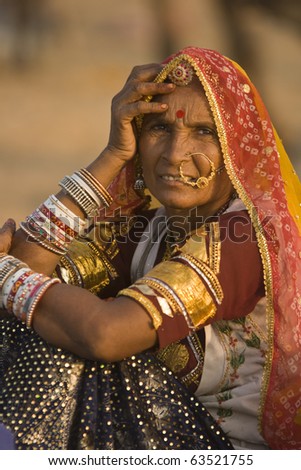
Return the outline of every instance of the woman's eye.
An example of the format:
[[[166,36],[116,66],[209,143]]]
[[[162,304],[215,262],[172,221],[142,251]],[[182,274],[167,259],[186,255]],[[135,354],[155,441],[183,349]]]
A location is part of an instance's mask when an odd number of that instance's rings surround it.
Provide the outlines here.
[[[161,132],[168,131],[168,126],[165,124],[156,124],[152,126],[151,127],[150,131]]]
[[[144,126],[141,133],[143,136],[143,134],[152,136],[157,137],[155,136],[160,136],[168,134],[170,130],[168,125],[163,123],[149,123]]]
[[[197,129],[198,134],[203,135],[215,135],[215,131],[213,129],[207,128],[198,128],[198,131]]]

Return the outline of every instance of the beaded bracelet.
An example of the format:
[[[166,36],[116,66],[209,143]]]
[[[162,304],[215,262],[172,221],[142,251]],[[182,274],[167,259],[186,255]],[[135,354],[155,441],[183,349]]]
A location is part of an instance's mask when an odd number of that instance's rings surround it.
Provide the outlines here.
[[[81,168],[79,171],[80,174],[85,177],[90,183],[96,192],[101,194],[103,199],[106,201],[105,204],[108,208],[112,203],[113,199],[109,193],[104,187],[94,176],[94,175],[85,168]]]
[[[71,198],[75,201],[85,214],[88,217],[92,217],[96,215],[99,207],[95,202],[79,183],[71,176],[65,176],[59,183],[59,184]]]
[[[26,313],[25,304],[27,300],[28,296],[32,295],[32,291],[35,287],[48,279],[48,277],[42,274],[32,272],[28,277],[22,284],[18,290],[16,294],[11,308],[11,312],[19,321],[26,322]]]
[[[32,214],[27,217],[25,222],[21,222],[20,227],[32,240],[44,248],[60,256],[64,256],[67,251],[68,245],[75,237],[85,237],[87,230],[87,221],[82,219],[75,214],[52,194],[48,199],[35,210]]]
[[[28,267],[26,264],[9,255],[4,255],[6,256],[1,256],[0,261],[0,308],[3,308],[4,304],[3,301],[4,291],[4,287],[5,283],[9,278],[12,275],[21,268],[24,267]]]
[[[57,278],[50,278],[43,283],[34,293],[35,294],[31,296],[28,301],[28,306],[26,302],[24,310],[26,310],[26,325],[29,329],[32,326],[33,316],[35,310],[39,302],[50,286],[54,285],[55,284],[61,283],[61,281]]]
[[[5,303],[7,311],[13,314],[13,308],[14,302],[19,302],[19,296],[20,288],[24,283],[27,278],[34,273],[28,268],[24,268],[10,278],[9,281],[11,285],[8,285],[8,281],[6,284],[7,292],[4,296],[4,300],[3,304]]]
[[[75,214],[68,208],[58,199],[52,194],[43,204],[49,212],[47,216],[49,217],[55,216],[54,222],[58,225],[58,220],[60,220],[64,226],[65,232],[69,227],[70,234],[72,238],[76,238],[78,236],[84,236],[87,228],[87,220],[84,220]],[[70,232],[74,231],[74,233]]]
[[[99,192],[98,194],[90,184],[89,186],[89,181],[84,178],[79,172],[76,172],[72,174],[70,178],[72,178],[77,184],[83,188],[83,189],[91,198],[94,201],[96,210],[96,212],[103,203],[104,202]]]
[[[48,220],[43,223],[39,222],[35,217],[36,212],[26,218],[27,227],[35,233],[38,237],[46,241],[50,242],[58,248],[62,250],[66,250],[66,244],[73,240],[76,237],[71,238],[61,229],[54,224],[49,220]]]
[[[22,267],[27,266],[24,262],[21,261],[10,255],[5,255],[0,258],[0,288],[2,287],[4,282],[5,282],[6,276],[10,274],[10,272],[15,270],[15,268],[22,266]]]
[[[31,273],[30,267],[26,266],[28,267],[18,268],[12,272],[10,274],[5,281],[2,288],[2,304],[6,306],[6,309],[12,313],[7,307],[7,302],[10,295],[15,295],[14,290],[13,292],[14,284],[16,283],[20,276],[22,276],[25,272],[27,273]]]
[[[3,280],[0,290],[0,294],[2,298],[2,307],[15,316],[19,320],[25,323],[27,327],[31,327],[34,312],[39,302],[49,287],[57,283],[61,283],[60,279],[56,278],[51,278],[43,274],[31,271],[27,265],[16,258],[9,256],[0,256],[0,276]],[[7,266],[10,265],[10,272],[7,277]]]
[[[52,244],[45,242],[47,241],[42,240],[37,236],[33,234],[31,230],[27,227],[26,222],[21,222],[20,224],[20,228],[31,238],[39,245],[48,250],[58,255],[62,256],[66,254],[67,250],[63,250],[55,248]]]

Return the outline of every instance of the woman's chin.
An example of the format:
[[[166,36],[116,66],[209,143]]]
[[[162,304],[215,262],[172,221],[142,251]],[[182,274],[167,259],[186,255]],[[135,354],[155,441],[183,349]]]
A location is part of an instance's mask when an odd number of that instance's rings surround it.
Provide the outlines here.
[[[155,196],[156,198],[160,203],[162,205],[166,208],[167,213],[170,215],[177,214],[181,214],[185,215],[186,213],[188,214],[195,206],[195,204],[190,204],[187,202],[183,201],[183,198],[177,197],[174,198],[170,197],[167,198]]]

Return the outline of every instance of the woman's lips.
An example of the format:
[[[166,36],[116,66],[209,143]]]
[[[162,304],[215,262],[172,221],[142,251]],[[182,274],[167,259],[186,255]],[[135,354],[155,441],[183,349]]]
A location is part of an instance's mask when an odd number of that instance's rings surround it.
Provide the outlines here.
[[[184,184],[185,184],[185,181],[178,175],[175,176],[171,175],[162,175],[159,177],[165,181],[170,182],[180,182]],[[197,180],[198,179],[187,175],[184,176],[188,179],[188,181],[192,182],[196,182]]]

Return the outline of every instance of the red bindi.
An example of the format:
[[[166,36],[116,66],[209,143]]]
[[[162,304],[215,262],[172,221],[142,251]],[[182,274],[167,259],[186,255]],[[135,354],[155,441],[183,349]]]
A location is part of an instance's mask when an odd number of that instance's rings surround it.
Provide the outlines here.
[[[182,109],[176,111],[176,117],[180,119],[184,117],[185,113],[184,110],[180,110]]]

